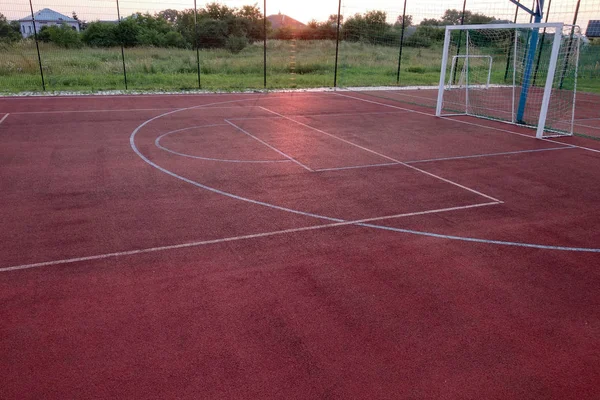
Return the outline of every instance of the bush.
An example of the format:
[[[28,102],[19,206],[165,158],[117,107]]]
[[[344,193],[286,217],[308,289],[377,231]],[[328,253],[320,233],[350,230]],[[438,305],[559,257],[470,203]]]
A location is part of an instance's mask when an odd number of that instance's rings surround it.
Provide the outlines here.
[[[82,33],[81,38],[86,45],[94,47],[106,47],[119,46],[120,44],[116,37],[115,30],[117,26],[116,24],[105,23],[101,22],[91,22],[88,26]]]
[[[38,38],[45,42],[52,42],[61,47],[68,48],[79,48],[83,46],[80,35],[76,30],[66,25],[60,26],[51,26],[43,27],[40,31]]]
[[[442,42],[445,34],[445,30],[441,28],[429,26],[418,26],[415,31],[414,34],[405,40],[404,44],[409,47],[430,47],[433,43]]]
[[[130,17],[122,20],[118,23],[114,29],[115,37],[118,43],[122,44],[126,47],[132,47],[139,43],[137,41],[138,34],[140,29],[134,18]]]
[[[171,31],[165,34],[165,42],[166,46],[170,47],[185,48],[187,47],[187,44],[184,38],[181,33],[173,31]]]
[[[225,48],[231,52],[231,53],[236,54],[240,53],[248,44],[248,39],[244,36],[229,36],[226,41]]]
[[[136,40],[136,44],[144,46],[166,47],[165,35],[155,30],[143,27],[138,30]]]
[[[198,25],[199,48],[224,48],[227,40],[228,24],[224,21],[212,19],[201,19]]]
[[[11,43],[20,40],[22,37],[20,31],[20,26],[18,22],[14,21],[9,23],[4,15],[0,13],[0,43]]]

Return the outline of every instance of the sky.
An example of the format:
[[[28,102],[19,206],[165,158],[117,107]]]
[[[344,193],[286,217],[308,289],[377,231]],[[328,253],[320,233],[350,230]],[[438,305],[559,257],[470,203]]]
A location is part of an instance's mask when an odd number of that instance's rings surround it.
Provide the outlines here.
[[[72,11],[76,11],[80,18],[88,21],[116,19],[115,0],[33,0],[34,11],[47,7],[70,16]],[[267,0],[267,15],[280,12],[305,23],[313,19],[320,21],[326,20],[330,14],[337,14],[338,0]],[[387,11],[389,22],[393,22],[402,12],[403,0],[342,0],[342,14],[347,17],[356,13],[363,13],[370,10],[382,10]],[[407,0],[407,14],[413,15],[413,22],[418,23],[424,18],[439,18],[447,8],[462,9],[463,0]],[[137,12],[154,12],[169,8],[180,9],[193,8],[194,0],[119,0],[122,17]],[[502,19],[512,20],[514,16],[515,6],[507,0],[467,0],[467,9]],[[549,22],[571,22],[577,0],[552,0]],[[0,11],[10,19],[18,19],[29,13],[29,5],[27,0],[3,0],[0,6]],[[600,19],[600,0],[582,0],[578,22],[584,29],[589,19]],[[234,7],[256,3],[262,11],[263,0],[220,0],[219,3]],[[529,22],[524,12],[520,12],[519,22]],[[197,0],[198,8],[205,4],[207,0]],[[521,0],[530,7],[533,0]]]

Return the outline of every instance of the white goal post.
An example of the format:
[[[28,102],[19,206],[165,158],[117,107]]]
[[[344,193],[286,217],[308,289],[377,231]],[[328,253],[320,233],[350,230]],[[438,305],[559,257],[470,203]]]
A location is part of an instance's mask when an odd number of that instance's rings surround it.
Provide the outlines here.
[[[578,27],[556,23],[508,24],[446,26],[436,111],[436,116],[469,115],[528,126],[536,129],[536,138],[546,137],[572,135],[577,75],[577,67],[581,35]]]

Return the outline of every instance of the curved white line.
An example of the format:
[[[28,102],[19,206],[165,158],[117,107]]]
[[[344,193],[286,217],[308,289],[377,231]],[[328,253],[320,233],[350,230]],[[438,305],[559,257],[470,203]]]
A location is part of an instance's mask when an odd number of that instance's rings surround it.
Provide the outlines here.
[[[232,126],[229,124],[211,124],[209,125],[203,125],[184,128],[171,131],[163,134],[158,137],[155,141],[155,145],[159,148],[170,153],[185,157],[196,159],[206,160],[211,161],[231,163],[265,163],[286,162],[290,162],[290,160],[247,160],[225,159],[212,158],[187,154],[178,152],[168,148],[160,144],[161,139],[168,135],[179,132],[192,129],[219,126]]]
[[[135,144],[135,137],[139,130],[148,124],[167,115],[186,110],[204,107],[217,104],[221,104],[245,101],[250,101],[247,99],[211,103],[174,110],[154,117],[144,122],[134,129],[130,137],[130,145],[133,151],[145,162],[164,173],[200,188],[238,200],[300,215],[337,222],[349,222],[345,220],[301,211],[279,206],[272,204],[247,198],[230,193],[211,187],[202,184],[179,175],[158,165],[150,160],[142,154]],[[450,235],[439,234],[431,232],[411,230],[364,223],[355,223],[355,225],[384,230],[452,240],[509,246],[564,251],[585,252],[600,253],[600,248],[571,247],[546,245],[531,243],[492,240]]]

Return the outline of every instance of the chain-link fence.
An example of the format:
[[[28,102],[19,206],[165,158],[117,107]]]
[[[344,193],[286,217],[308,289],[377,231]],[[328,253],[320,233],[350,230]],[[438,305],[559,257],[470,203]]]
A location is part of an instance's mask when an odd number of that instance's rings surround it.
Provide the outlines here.
[[[271,88],[406,86],[435,86],[439,81],[444,25],[501,22],[531,22],[534,18],[524,9],[507,0],[390,1],[326,0],[295,4],[296,8],[281,0],[257,3],[240,0],[200,3],[193,0],[95,0],[84,2],[65,0],[58,2],[39,0],[9,0],[0,4],[0,92],[9,93],[28,91],[92,91],[118,89],[151,90],[184,90],[188,89],[231,90]],[[590,20],[600,20],[600,0],[545,0],[543,21],[579,24],[585,34]],[[600,38],[584,38],[580,56],[579,87],[581,91],[600,93]],[[524,8],[535,9],[537,0],[522,0]]]

